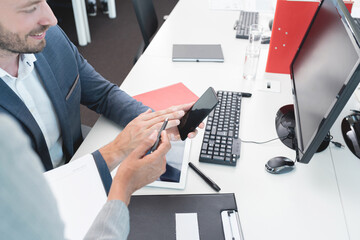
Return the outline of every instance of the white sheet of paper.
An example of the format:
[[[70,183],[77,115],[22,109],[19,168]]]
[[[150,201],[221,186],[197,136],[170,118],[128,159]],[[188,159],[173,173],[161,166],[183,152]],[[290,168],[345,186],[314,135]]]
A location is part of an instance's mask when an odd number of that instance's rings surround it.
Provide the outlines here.
[[[99,212],[107,200],[107,197],[102,182],[92,155],[88,154],[81,158],[71,162],[65,165],[44,173],[44,175],[48,182],[57,202],[60,214],[61,217],[65,225],[65,238],[67,239],[74,240],[83,239],[88,230]]]
[[[351,17],[354,17],[359,18],[360,16],[360,1],[354,1],[354,2],[351,15],[353,16]]]
[[[198,224],[197,213],[177,213],[175,214],[176,220],[176,240],[198,240],[200,239],[199,232],[199,228]]]
[[[228,10],[237,11],[242,10],[247,11],[268,12],[274,12],[277,0],[209,0],[209,9],[214,10]]]
[[[241,0],[209,0],[209,9],[216,10],[241,10],[242,5]]]

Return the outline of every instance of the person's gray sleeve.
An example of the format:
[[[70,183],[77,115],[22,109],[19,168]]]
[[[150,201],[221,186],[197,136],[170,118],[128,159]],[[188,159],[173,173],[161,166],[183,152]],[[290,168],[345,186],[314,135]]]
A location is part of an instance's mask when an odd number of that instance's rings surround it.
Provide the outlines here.
[[[41,165],[39,158],[32,149],[29,141],[21,130],[17,123],[8,116],[0,113],[0,152],[1,156],[0,165],[0,238],[8,240],[19,239],[53,240],[64,239],[64,225],[61,220],[55,199],[43,175],[44,170]]]
[[[0,167],[0,238],[8,240],[28,239],[35,240],[57,240],[64,239],[64,225],[60,217],[57,204],[52,192],[43,175],[44,170],[42,166],[39,158],[30,146],[30,142],[15,121],[5,114],[0,114],[0,154],[1,154]],[[86,239],[126,239],[129,232],[129,213],[125,204],[118,200],[106,202],[90,229]]]
[[[108,240],[115,239],[119,240],[126,239],[129,233],[130,228],[129,221],[129,212],[127,206],[122,201],[118,200],[111,200],[106,203],[96,218],[84,239],[87,240]]]

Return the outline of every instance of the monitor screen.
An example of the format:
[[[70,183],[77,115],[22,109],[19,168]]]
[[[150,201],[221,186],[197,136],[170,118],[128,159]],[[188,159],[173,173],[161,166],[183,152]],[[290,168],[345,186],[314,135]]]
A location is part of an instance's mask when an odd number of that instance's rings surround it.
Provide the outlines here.
[[[359,67],[360,51],[358,43],[359,39],[359,31],[355,26],[351,17],[342,0],[322,0],[314,17],[295,56],[291,65],[291,70],[292,86],[294,98],[294,109],[296,125],[296,132],[298,156],[298,161],[308,163],[322,142],[345,105],[357,86],[360,80]]]

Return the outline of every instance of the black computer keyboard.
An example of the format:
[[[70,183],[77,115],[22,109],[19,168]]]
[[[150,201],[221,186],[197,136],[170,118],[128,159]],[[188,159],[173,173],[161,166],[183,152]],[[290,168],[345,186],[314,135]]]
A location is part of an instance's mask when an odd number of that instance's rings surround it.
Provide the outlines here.
[[[247,39],[249,38],[249,34],[250,26],[253,24],[258,24],[259,20],[259,12],[240,11],[240,14],[238,22],[236,28],[236,38]]]
[[[217,95],[219,99],[219,103],[215,109],[209,114],[206,125],[200,154],[199,161],[203,162],[219,164],[235,166],[238,158],[240,157],[240,144],[239,133],[240,115],[242,96],[240,92],[222,91],[217,91]]]

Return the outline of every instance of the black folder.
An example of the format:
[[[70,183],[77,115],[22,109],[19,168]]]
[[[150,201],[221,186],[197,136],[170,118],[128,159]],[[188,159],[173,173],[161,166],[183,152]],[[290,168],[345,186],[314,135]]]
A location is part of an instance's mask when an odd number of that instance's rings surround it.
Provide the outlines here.
[[[176,240],[176,230],[175,213],[197,213],[200,239],[211,240],[218,240],[225,239],[224,234],[221,212],[225,210],[237,211],[235,197],[233,193],[227,194],[194,194],[172,195],[140,195],[132,196],[129,206],[130,216],[130,233],[128,239],[140,240],[144,239],[149,240],[172,240]]]

